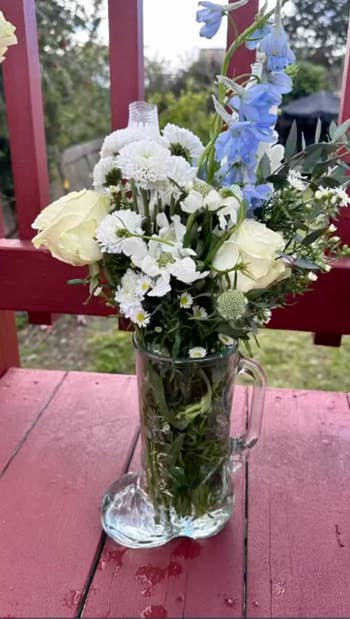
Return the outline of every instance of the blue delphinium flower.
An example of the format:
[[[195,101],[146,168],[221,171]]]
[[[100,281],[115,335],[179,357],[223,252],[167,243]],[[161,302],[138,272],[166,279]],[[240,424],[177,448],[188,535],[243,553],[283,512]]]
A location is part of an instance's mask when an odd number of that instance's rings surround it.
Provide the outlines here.
[[[196,16],[196,20],[200,23],[204,23],[200,31],[200,36],[210,39],[216,34],[220,27],[222,19],[224,12],[221,5],[212,2],[206,1],[202,1],[198,4],[204,7],[204,8],[197,11]]]
[[[246,47],[251,50],[255,50],[260,42],[265,36],[271,32],[272,26],[271,24],[267,24],[264,26],[256,30],[251,34],[246,42]]]
[[[292,91],[293,85],[292,79],[283,71],[277,71],[275,72],[271,72],[267,74],[267,78],[269,87],[279,94],[286,94]]]
[[[271,197],[273,191],[271,186],[267,184],[261,184],[257,185],[249,184],[243,188],[243,195],[245,199],[249,204],[250,208],[248,211],[248,216],[253,216],[254,210],[260,206],[268,199]]]
[[[239,119],[242,121],[246,120],[253,121],[260,124],[267,125],[272,125],[276,123],[277,119],[277,113],[271,113],[271,107],[278,106],[281,102],[281,95],[274,89],[269,86],[269,84],[258,84],[241,89],[239,94],[231,98],[230,105],[239,112]]]
[[[231,123],[228,129],[220,134],[216,140],[215,147],[216,160],[220,163],[219,175],[223,185],[237,184],[242,183],[248,179],[252,183],[256,181],[257,152],[260,141],[273,142],[275,139],[273,128],[268,126],[246,121],[237,121]]]
[[[280,24],[276,24],[268,35],[263,38],[260,44],[260,51],[265,53],[267,60],[267,67],[268,71],[281,71],[291,64],[295,62],[295,55],[289,46],[289,42],[288,35]]]

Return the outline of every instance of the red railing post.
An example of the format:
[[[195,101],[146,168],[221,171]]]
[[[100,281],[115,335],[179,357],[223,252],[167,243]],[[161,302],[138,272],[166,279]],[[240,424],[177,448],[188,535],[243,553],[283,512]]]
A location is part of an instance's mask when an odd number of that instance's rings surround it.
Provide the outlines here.
[[[339,118],[339,123],[340,123],[350,118],[350,20],[349,25],[347,41],[347,48],[344,63],[343,78],[341,98]],[[342,209],[341,214],[338,220],[338,233],[344,243],[350,244],[350,206],[345,209]]]
[[[244,44],[235,52],[230,64],[229,71],[229,76],[232,77],[245,74],[250,72],[251,64],[255,61],[256,55],[255,51],[248,50]],[[250,0],[248,3],[239,9],[233,11],[231,14],[236,24],[237,28],[239,34],[243,32],[253,21],[259,9],[259,0]],[[235,37],[235,34],[232,26],[229,21],[227,40],[227,47],[228,49]],[[236,0],[230,0],[231,4]]]
[[[31,239],[34,233],[31,224],[38,212],[49,203],[49,181],[46,148],[41,80],[35,7],[35,0],[0,0],[0,8],[8,20],[15,25],[18,44],[9,48],[3,67],[4,88],[14,184],[19,235],[20,239]],[[2,312],[0,318],[0,371],[19,363],[19,357],[15,324],[15,314],[8,312]]]
[[[20,239],[32,239],[34,232],[30,226],[37,214],[49,201],[49,184],[44,125],[43,105],[35,8],[35,0],[0,0],[0,7],[7,19],[15,25],[18,44],[9,48],[3,65],[4,85],[12,164]]]
[[[109,7],[110,59],[111,105],[112,128],[116,129],[126,127],[128,119],[128,106],[130,102],[144,99],[144,68],[143,45],[143,0],[109,0]]]

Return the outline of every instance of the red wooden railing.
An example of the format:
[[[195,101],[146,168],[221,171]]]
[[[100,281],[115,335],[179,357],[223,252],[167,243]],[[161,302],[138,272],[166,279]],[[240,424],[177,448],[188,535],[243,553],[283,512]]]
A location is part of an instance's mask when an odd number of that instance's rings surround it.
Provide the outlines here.
[[[48,204],[48,176],[44,132],[43,111],[35,12],[35,0],[0,0],[0,8],[9,20],[16,25],[19,44],[10,48],[3,66],[8,121],[19,227],[19,240],[6,240],[0,237],[0,374],[12,365],[19,364],[14,315],[15,309],[28,311],[32,322],[48,322],[50,313],[80,313],[106,316],[110,312],[97,298],[88,305],[83,305],[87,291],[79,287],[67,287],[67,279],[85,276],[85,271],[53,260],[46,250],[34,250],[30,242],[33,232],[30,226],[37,213]],[[126,126],[129,101],[144,98],[143,75],[142,0],[109,0],[112,126],[116,128]],[[350,334],[350,259],[339,262],[330,274],[321,278],[314,286],[314,291],[301,298],[296,306],[274,312],[272,327],[318,332],[317,342],[339,345],[342,334]],[[348,51],[345,66],[341,119],[350,116],[350,52]],[[235,13],[240,31],[250,23],[258,7],[258,0],[252,0]],[[233,60],[232,71],[246,72],[253,57],[251,52],[242,48]],[[341,235],[350,243],[350,226],[349,213],[344,213],[340,225]],[[228,42],[233,37],[229,31]]]

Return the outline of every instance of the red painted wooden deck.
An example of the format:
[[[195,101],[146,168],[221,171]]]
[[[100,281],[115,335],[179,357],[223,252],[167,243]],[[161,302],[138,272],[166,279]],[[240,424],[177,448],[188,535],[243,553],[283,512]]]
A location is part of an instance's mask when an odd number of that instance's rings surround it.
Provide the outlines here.
[[[156,550],[129,550],[116,546],[101,533],[99,514],[100,499],[108,484],[129,468],[137,466],[138,427],[135,377],[34,370],[10,369],[0,380],[0,617],[298,617],[350,617],[350,416],[349,401],[346,394],[302,391],[272,390],[268,392],[263,435],[245,468],[237,476],[237,512],[224,531],[214,538],[199,543],[182,538]],[[244,423],[246,412],[244,389],[240,391],[237,424]]]

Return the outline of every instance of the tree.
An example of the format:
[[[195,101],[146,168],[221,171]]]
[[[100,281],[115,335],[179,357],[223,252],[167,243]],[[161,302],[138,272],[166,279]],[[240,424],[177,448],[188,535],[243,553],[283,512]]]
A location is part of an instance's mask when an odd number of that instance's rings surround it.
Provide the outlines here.
[[[329,75],[325,66],[319,64],[315,64],[308,61],[298,62],[297,66],[292,68],[293,86],[293,91],[283,97],[283,103],[285,104],[292,100],[318,92],[321,90],[328,90],[330,87]]]
[[[294,14],[284,17],[284,25],[291,39],[293,48],[297,50],[297,55],[299,59],[309,60],[323,65],[329,68],[334,66],[338,71],[342,64],[346,40],[349,14],[349,0],[291,0],[294,7]]]

